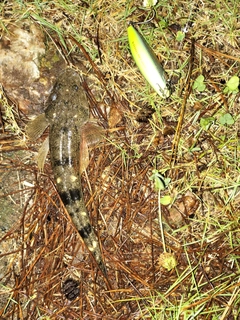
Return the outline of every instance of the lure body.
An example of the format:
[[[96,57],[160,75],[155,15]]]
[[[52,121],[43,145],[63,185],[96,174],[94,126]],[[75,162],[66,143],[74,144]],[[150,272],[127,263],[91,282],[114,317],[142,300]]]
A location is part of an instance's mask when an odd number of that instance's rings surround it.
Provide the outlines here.
[[[130,48],[133,57],[138,67],[142,74],[152,87],[162,98],[166,98],[170,96],[170,90],[168,84],[166,80],[166,74],[156,55],[143,37],[132,24],[127,28]]]
[[[79,171],[80,165],[80,146],[82,142],[81,136],[84,126],[89,122],[89,111],[87,99],[83,90],[79,75],[71,69],[66,69],[60,76],[56,82],[47,102],[47,106],[45,113],[36,118],[27,128],[27,132],[30,138],[35,138],[43,132],[48,125],[49,127],[49,146],[47,142],[39,151],[40,157],[38,160],[39,167],[42,168],[49,148],[51,163],[58,193],[72,220],[81,237],[98,264],[103,273],[106,274],[105,267],[102,258],[98,239],[91,225],[88,213],[84,202],[81,183],[81,179]]]

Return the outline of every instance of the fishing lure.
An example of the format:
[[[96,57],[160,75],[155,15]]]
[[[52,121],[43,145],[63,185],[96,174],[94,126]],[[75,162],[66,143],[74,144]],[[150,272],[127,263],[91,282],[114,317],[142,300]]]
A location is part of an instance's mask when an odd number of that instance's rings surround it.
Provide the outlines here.
[[[147,42],[143,37],[131,23],[127,30],[128,34],[128,38],[131,52],[134,59],[136,63],[142,74],[155,91],[163,98],[167,98],[171,95],[170,87],[166,79],[166,74],[164,70],[157,57]]]

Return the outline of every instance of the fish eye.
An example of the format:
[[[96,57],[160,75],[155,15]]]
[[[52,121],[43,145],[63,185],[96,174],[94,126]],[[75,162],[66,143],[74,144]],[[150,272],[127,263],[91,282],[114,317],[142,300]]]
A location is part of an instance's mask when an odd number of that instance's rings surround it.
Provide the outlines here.
[[[62,88],[62,84],[58,82],[58,83],[55,84],[54,90],[58,91]]]
[[[78,91],[78,85],[74,84],[72,87],[72,88],[74,91]]]

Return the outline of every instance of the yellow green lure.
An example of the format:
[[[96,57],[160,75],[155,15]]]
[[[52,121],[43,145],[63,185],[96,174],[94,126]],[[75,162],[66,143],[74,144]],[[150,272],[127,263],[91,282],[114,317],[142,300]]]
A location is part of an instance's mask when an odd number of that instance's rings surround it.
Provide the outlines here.
[[[141,34],[137,31],[135,27],[131,24],[127,29],[128,33],[128,38],[131,52],[134,59],[136,63],[142,74],[155,91],[163,98],[168,98],[171,93],[169,86],[166,80],[166,74],[163,68],[155,54],[151,48]]]

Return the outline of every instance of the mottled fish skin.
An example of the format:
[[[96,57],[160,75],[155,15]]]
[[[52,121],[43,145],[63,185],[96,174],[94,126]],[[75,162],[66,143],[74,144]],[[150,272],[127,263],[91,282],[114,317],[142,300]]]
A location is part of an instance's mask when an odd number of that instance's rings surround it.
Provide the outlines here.
[[[49,146],[51,162],[57,189],[62,201],[68,212],[74,224],[86,245],[98,264],[103,273],[106,274],[105,266],[103,262],[97,236],[92,228],[84,202],[81,183],[81,179],[79,171],[80,165],[80,141],[81,131],[83,127],[89,120],[89,109],[88,104],[81,82],[79,75],[72,69],[66,69],[60,76],[56,82],[47,102],[47,107],[45,115],[50,127],[49,138]]]

